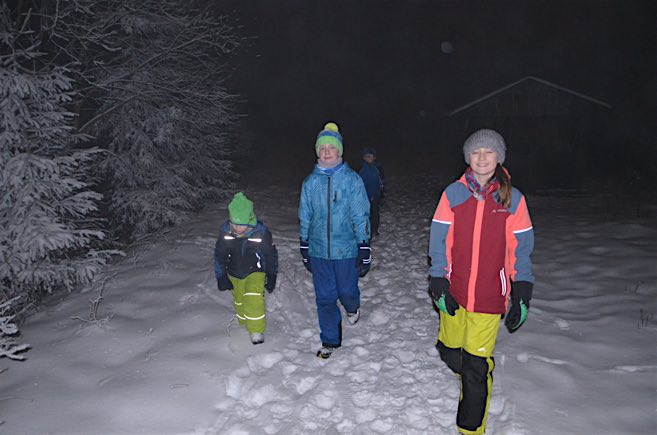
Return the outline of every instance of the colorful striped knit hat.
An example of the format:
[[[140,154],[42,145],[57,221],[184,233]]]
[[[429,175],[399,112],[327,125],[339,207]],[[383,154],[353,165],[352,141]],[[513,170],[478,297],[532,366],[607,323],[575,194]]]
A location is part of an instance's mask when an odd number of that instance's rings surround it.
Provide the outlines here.
[[[338,125],[332,122],[329,122],[324,126],[323,130],[318,133],[317,138],[315,145],[317,155],[319,156],[319,150],[320,146],[325,144],[329,144],[333,146],[338,149],[339,156],[343,156],[343,142],[341,134],[340,136]]]

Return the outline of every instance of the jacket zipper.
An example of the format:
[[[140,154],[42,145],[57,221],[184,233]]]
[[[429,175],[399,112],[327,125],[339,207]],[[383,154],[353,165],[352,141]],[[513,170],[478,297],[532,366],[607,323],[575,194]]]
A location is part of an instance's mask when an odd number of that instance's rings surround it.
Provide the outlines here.
[[[481,238],[485,206],[485,198],[477,201],[473,230],[472,253],[470,272],[468,283],[466,311],[475,312],[476,293],[475,291],[481,255],[480,249],[481,247]]]
[[[327,251],[329,260],[331,257],[331,239],[330,235],[331,213],[331,178],[332,177],[328,176],[327,200],[328,209],[327,230]]]

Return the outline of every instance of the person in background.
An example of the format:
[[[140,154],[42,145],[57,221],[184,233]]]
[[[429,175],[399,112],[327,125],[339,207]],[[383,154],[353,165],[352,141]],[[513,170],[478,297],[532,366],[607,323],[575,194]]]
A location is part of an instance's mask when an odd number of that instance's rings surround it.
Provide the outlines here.
[[[237,192],[228,205],[229,219],[220,226],[220,232],[214,251],[214,269],[219,291],[232,290],[234,308],[239,325],[245,326],[254,345],[263,343],[266,325],[264,289],[270,293],[274,290],[278,271],[278,255],[271,232],[265,224],[257,220],[252,202],[241,192]]]
[[[363,149],[362,156],[363,162],[359,171],[359,174],[363,180],[370,204],[370,218],[372,238],[379,235],[380,213],[380,206],[385,190],[385,180],[383,168],[376,160],[376,150],[370,146]]]
[[[369,269],[371,260],[369,214],[370,207],[362,180],[342,159],[343,141],[337,125],[329,121],[318,134],[315,144],[315,149],[318,159],[313,171],[303,181],[298,215],[300,223],[300,251],[304,266],[312,273],[322,346],[317,352],[317,356],[324,359],[329,358],[335,349],[342,345],[342,317],[337,302],[341,303],[346,311],[348,324],[356,324],[360,316],[360,291],[358,285],[358,278],[365,275]]]
[[[512,186],[509,174],[502,165],[505,159],[506,147],[503,137],[494,130],[484,129],[475,132],[466,139],[463,148],[465,159],[469,166],[461,178],[448,186],[443,192],[433,217],[430,231],[429,254],[431,261],[429,290],[439,311],[439,331],[436,346],[442,359],[450,369],[460,377],[461,392],[456,421],[458,432],[465,434],[484,434],[492,388],[494,363],[493,354],[501,318],[506,314],[505,324],[509,332],[516,332],[525,321],[529,310],[534,280],[530,257],[534,244],[533,229],[525,199],[521,192]]]

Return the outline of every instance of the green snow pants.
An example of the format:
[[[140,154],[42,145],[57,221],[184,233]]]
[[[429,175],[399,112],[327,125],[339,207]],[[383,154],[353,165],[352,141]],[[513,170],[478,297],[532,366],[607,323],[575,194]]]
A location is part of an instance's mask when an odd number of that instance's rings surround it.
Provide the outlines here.
[[[245,326],[249,333],[264,333],[266,325],[265,312],[264,286],[265,282],[265,272],[253,272],[243,279],[236,278],[229,275],[229,279],[233,285],[232,291],[234,307],[239,324]]]

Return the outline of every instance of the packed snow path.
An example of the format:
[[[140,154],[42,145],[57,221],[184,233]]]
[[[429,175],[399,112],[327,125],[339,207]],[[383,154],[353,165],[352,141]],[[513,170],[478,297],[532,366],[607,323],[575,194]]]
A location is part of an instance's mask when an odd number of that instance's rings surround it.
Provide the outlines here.
[[[23,341],[32,345],[25,362],[0,361],[0,434],[201,434],[205,435],[308,434],[455,434],[454,422],[459,391],[457,380],[441,361],[434,347],[439,320],[427,294],[426,257],[430,219],[445,183],[425,176],[393,178],[382,214],[381,236],[373,241],[373,267],[361,281],[362,317],[356,326],[343,325],[343,346],[327,361],[314,357],[320,345],[311,276],[301,264],[298,248],[298,182],[287,189],[284,183],[241,187],[255,202],[257,215],[271,228],[280,253],[280,273],[276,291],[267,295],[268,325],[265,344],[252,346],[245,330],[235,324],[230,293],[217,291],[212,269],[212,254],[219,224],[227,217],[225,204],[215,204],[183,225],[152,241],[140,244],[114,265],[96,285],[80,293],[48,301],[21,329]],[[651,433],[656,425],[657,359],[655,354],[657,282],[657,231],[654,219],[606,220],[605,205],[582,197],[559,197],[531,196],[528,201],[538,236],[534,258],[537,285],[527,324],[515,335],[501,328],[496,351],[495,381],[487,433],[498,435]],[[103,288],[95,322],[90,320],[90,303]]]
[[[268,298],[268,337],[276,337],[261,348],[253,349],[248,347],[246,334],[242,331],[233,338],[241,344],[246,363],[226,377],[226,398],[216,406],[222,412],[210,433],[256,433],[263,431],[270,434],[344,433],[419,434],[456,432],[452,429],[459,392],[457,379],[443,366],[433,345],[437,328],[437,318],[427,293],[427,236],[429,220],[414,213],[398,213],[399,210],[424,209],[429,217],[436,205],[435,196],[427,195],[425,204],[418,204],[418,199],[393,193],[406,191],[405,186],[398,186],[388,197],[382,212],[381,236],[373,241],[373,267],[361,282],[361,319],[353,327],[343,320],[343,345],[329,360],[320,360],[313,355],[320,346],[311,275],[301,266],[296,228],[277,232],[281,267],[281,289]],[[491,407],[492,420],[506,420],[503,397],[499,394]],[[291,214],[275,221],[293,221],[297,210],[278,210]],[[439,193],[438,186],[431,187]]]

